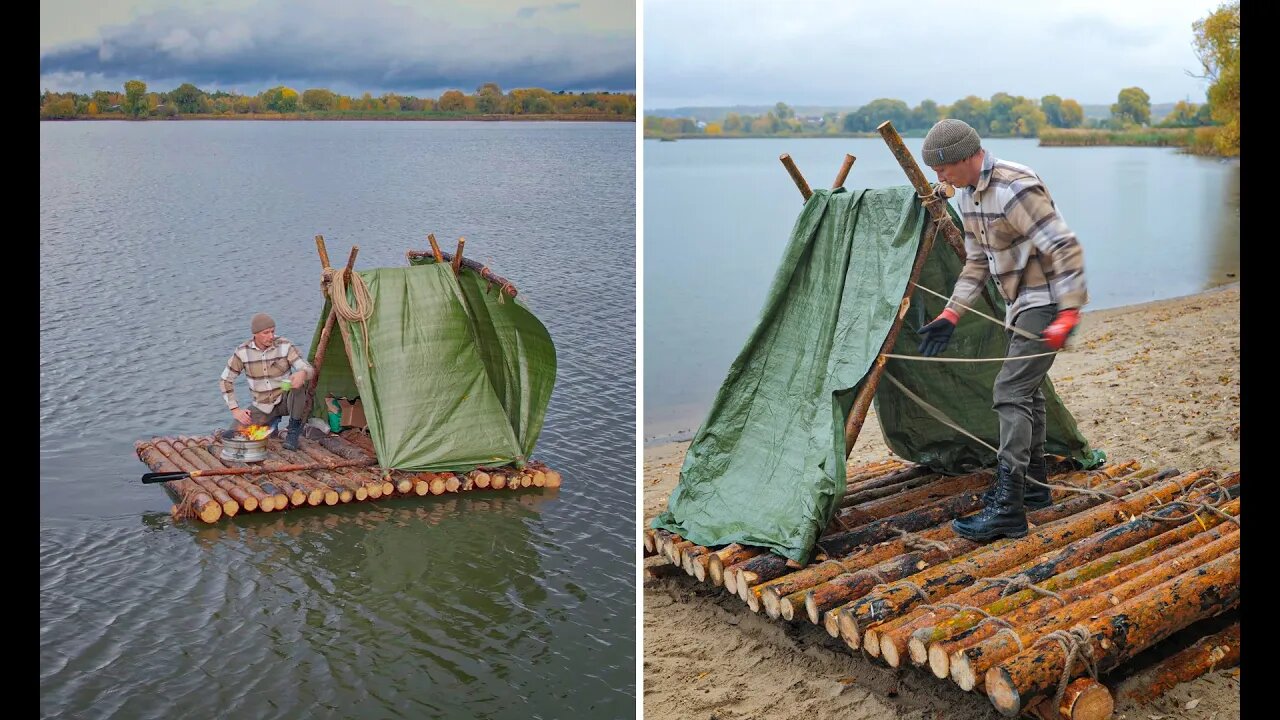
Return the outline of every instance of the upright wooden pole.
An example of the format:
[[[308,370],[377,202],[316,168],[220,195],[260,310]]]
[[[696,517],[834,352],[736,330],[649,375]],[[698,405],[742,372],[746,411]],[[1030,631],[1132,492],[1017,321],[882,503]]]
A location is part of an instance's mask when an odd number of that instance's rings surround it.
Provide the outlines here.
[[[458,243],[451,265],[453,273],[456,275],[459,273],[463,258],[463,253],[465,242],[465,238],[460,236]]]
[[[444,261],[441,251],[435,238],[433,233],[427,236],[427,238],[436,262],[439,263],[443,263]]]
[[[846,154],[845,158],[841,167],[832,186],[833,190],[843,187],[849,173],[856,159],[852,154]]]
[[[812,190],[800,172],[794,161],[789,154],[783,153],[779,158],[801,193],[804,200],[807,201],[812,194]]]

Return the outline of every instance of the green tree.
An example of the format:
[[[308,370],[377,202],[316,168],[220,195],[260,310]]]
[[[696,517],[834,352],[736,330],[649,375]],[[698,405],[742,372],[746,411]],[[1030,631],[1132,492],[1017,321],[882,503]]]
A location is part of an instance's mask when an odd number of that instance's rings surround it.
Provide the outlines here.
[[[1009,111],[1012,122],[1011,133],[1019,137],[1037,137],[1042,127],[1047,125],[1046,115],[1037,103],[1031,99],[1019,97],[1019,102]]]
[[[199,112],[201,108],[201,100],[204,96],[203,92],[191,83],[184,83],[169,94],[169,103],[174,105],[179,113],[192,114]]]
[[[496,114],[505,112],[506,99],[500,87],[495,83],[489,82],[482,85],[476,90],[476,104],[479,111],[486,114]]]
[[[726,114],[723,123],[723,131],[729,133],[741,132],[743,129],[743,120],[742,116],[735,112],[730,112]]]
[[[990,102],[972,95],[956,101],[949,109],[948,117],[964,121],[976,130],[981,137],[989,134],[989,122]]]
[[[1064,127],[1062,116],[1062,98],[1056,95],[1047,95],[1041,98],[1040,105],[1049,126],[1057,128]]]
[[[135,117],[140,117],[148,112],[146,83],[139,80],[131,80],[124,83],[124,88],[126,96],[124,108],[126,114]]]
[[[1082,126],[1084,122],[1084,114],[1082,106],[1075,99],[1066,99],[1062,101],[1060,111],[1061,127],[1066,128],[1077,128]]]
[[[1138,87],[1131,87],[1120,90],[1117,103],[1111,105],[1111,115],[1116,124],[1121,127],[1132,125],[1147,125],[1150,121],[1150,99],[1147,93]]]
[[[989,102],[988,117],[988,134],[993,135],[1011,135],[1016,133],[1016,120],[1013,113],[1013,109],[1018,103],[1019,99],[1003,92],[998,92],[992,96]]]
[[[324,111],[332,110],[336,103],[336,97],[334,93],[328,89],[318,88],[312,88],[304,91],[302,95],[302,105],[305,110]]]
[[[1233,156],[1239,154],[1240,128],[1240,6],[1238,0],[1220,6],[1215,12],[1193,24],[1195,50],[1204,72],[1203,77],[1211,81],[1207,96],[1212,119],[1222,125],[1215,140],[1218,151],[1224,155]]]
[[[935,102],[930,99],[925,99],[915,108],[911,112],[911,118],[907,127],[913,129],[929,129],[941,119],[941,112],[939,107]]]

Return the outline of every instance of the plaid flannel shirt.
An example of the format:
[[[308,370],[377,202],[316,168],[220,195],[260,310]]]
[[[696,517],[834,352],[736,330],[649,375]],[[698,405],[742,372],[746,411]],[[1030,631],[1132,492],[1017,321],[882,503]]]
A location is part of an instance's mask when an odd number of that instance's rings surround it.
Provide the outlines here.
[[[270,346],[260,350],[251,338],[235,349],[220,377],[220,388],[228,408],[233,410],[238,408],[234,388],[234,381],[241,372],[246,373],[253,405],[265,413],[270,413],[283,397],[279,384],[294,372],[305,370],[309,376],[314,374],[312,367],[303,357],[295,345],[285,338],[276,337]]]
[[[957,205],[963,220],[966,261],[956,282],[948,307],[961,316],[966,309],[956,303],[972,306],[989,276],[993,276],[1006,305],[1006,328],[1025,309],[1057,303],[1060,310],[1082,307],[1087,301],[1082,248],[1056,208],[1041,179],[1029,167],[995,158],[986,150],[982,171],[976,187],[962,187],[957,194]]]

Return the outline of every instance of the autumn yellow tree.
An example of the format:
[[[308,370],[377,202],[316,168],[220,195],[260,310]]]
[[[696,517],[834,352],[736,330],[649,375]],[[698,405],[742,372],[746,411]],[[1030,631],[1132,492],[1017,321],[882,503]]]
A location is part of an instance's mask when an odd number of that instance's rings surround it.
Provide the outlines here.
[[[1234,156],[1239,154],[1240,132],[1240,5],[1238,0],[1220,6],[1215,12],[1193,24],[1195,50],[1204,72],[1203,77],[1211,81],[1208,96],[1212,120],[1222,124],[1215,139],[1216,149],[1223,155]]]

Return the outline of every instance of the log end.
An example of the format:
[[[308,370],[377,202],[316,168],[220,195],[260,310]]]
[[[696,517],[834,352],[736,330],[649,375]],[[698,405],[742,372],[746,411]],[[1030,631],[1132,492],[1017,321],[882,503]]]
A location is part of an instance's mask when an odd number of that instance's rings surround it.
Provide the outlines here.
[[[441,478],[437,477],[430,482],[430,492],[434,495],[439,495],[444,493],[445,487],[445,483]]]
[[[830,637],[835,638],[840,638],[840,632],[838,622],[838,614],[834,611],[828,611],[822,615],[822,625]]]
[[[284,510],[289,507],[290,497],[281,492],[274,495],[274,508],[277,510]]]
[[[239,511],[240,507],[238,503],[233,500],[223,501],[221,505],[222,512],[228,517],[234,517]]]
[[[382,484],[376,482],[368,484],[367,489],[368,497],[376,500],[382,496]]]
[[[456,475],[451,475],[445,482],[445,488],[446,492],[453,493],[458,491],[462,486],[462,482],[458,479]]]
[[[251,496],[246,496],[241,504],[243,508],[246,512],[254,512],[261,506],[256,497]]]
[[[336,505],[339,500],[339,493],[331,489],[323,492],[323,499],[326,505]]]
[[[292,506],[296,507],[307,503],[307,494],[299,490],[294,490],[290,495],[290,502]]]
[[[707,570],[707,574],[710,578],[713,586],[720,587],[725,587],[727,582],[726,576],[722,559],[718,555],[712,557],[708,564]]]
[[[419,496],[423,496],[430,492],[430,483],[427,481],[419,480],[414,485],[414,492]]]
[[[550,488],[560,488],[562,481],[562,477],[560,473],[556,471],[547,471],[546,476],[545,487]]]
[[[382,494],[388,496],[392,495],[395,489],[394,485],[388,480],[382,483]]]
[[[693,563],[693,576],[700,582],[706,582],[708,574],[708,568],[710,561],[706,563],[698,562]]]
[[[526,472],[521,475],[520,482],[520,486],[523,488],[527,488],[533,486],[533,479],[532,474]]]
[[[369,493],[367,489],[363,486],[358,486],[354,493],[355,499],[357,501],[364,501],[369,497]]]
[[[1002,714],[1008,717],[1016,717],[1021,710],[1022,698],[1018,690],[1007,671],[1003,667],[997,666],[989,669],[985,678],[985,684],[988,697],[997,710]]]
[[[895,668],[899,667],[902,659],[902,654],[890,635],[877,632],[869,629],[863,636],[863,650],[868,654],[883,659]]]
[[[259,502],[258,508],[260,512],[268,513],[274,511],[276,507],[276,497],[273,495],[268,495]]]
[[[348,503],[352,501],[353,497],[353,493],[348,489],[344,489],[339,492],[339,498],[342,503]]]
[[[535,471],[531,477],[533,487],[545,487],[546,483],[546,474],[541,471]]]
[[[1059,709],[1060,716],[1072,720],[1108,720],[1114,714],[1114,699],[1112,694],[1105,686],[1089,677],[1081,677],[1070,683],[1065,690]]]
[[[922,639],[913,636],[907,642],[907,649],[910,659],[913,664],[918,666],[926,664],[929,661],[927,648]],[[944,675],[939,677],[946,677]]]
[[[218,521],[224,512],[222,506],[215,502],[210,501],[206,503],[198,510],[198,515],[201,520],[206,523],[213,523]]]
[[[941,643],[936,643],[928,648],[927,655],[930,669],[937,678],[946,680],[950,675],[950,664],[948,654]]]
[[[761,592],[759,602],[763,607],[767,616],[771,619],[777,620],[781,616],[780,599],[776,590],[772,587],[767,587]]]
[[[312,506],[316,506],[325,501],[325,495],[324,491],[317,488],[310,491],[305,499],[307,503]]]
[[[781,598],[779,605],[779,613],[783,620],[790,622],[795,621],[795,609],[796,605],[794,601],[786,598]]]
[[[485,489],[489,488],[491,480],[490,475],[484,472],[476,471],[473,478],[474,487],[481,489]]]
[[[395,483],[396,489],[400,494],[408,494],[413,488],[414,484],[409,478],[402,478]]]
[[[839,631],[839,635],[851,649],[857,650],[861,647],[862,639],[862,635],[859,631],[858,624],[850,613],[840,612],[837,619]]]
[[[490,486],[496,490],[500,490],[506,487],[507,480],[504,474],[493,474],[490,479]]]
[[[754,592],[748,591],[746,601],[749,608],[752,612],[758,614],[761,610],[760,596]]]
[[[952,679],[962,690],[971,691],[975,689],[977,681],[967,654],[962,649],[952,653],[949,657],[950,675]]]

